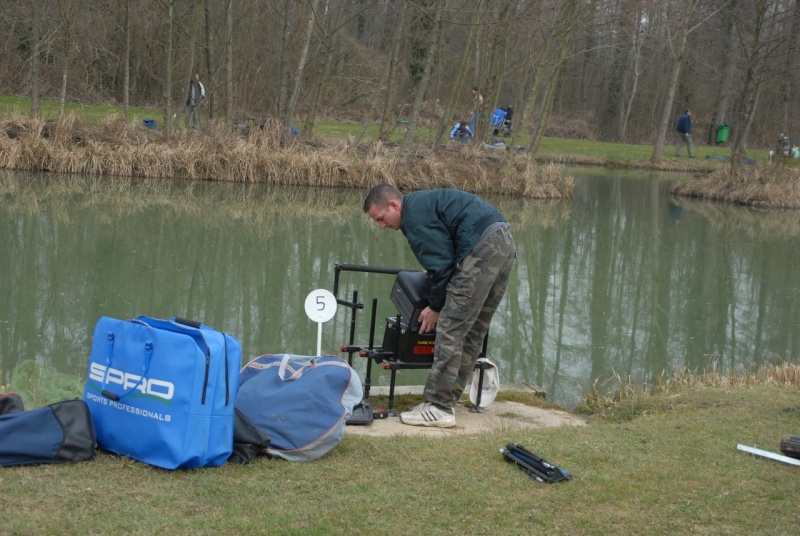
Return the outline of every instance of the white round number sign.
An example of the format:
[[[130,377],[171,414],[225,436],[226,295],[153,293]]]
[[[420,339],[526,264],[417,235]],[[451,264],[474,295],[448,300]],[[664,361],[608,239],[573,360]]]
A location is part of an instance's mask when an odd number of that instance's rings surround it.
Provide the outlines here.
[[[330,291],[323,289],[317,289],[310,292],[305,301],[305,310],[308,317],[313,321],[322,323],[331,320],[335,314],[337,305],[335,296]]]

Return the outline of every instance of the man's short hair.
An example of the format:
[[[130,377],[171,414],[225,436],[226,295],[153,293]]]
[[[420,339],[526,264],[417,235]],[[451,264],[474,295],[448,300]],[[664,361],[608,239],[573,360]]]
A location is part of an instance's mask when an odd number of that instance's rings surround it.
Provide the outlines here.
[[[365,213],[369,211],[372,206],[379,206],[383,207],[387,205],[390,200],[398,200],[402,199],[402,194],[395,186],[383,183],[373,187],[366,196],[363,207]]]

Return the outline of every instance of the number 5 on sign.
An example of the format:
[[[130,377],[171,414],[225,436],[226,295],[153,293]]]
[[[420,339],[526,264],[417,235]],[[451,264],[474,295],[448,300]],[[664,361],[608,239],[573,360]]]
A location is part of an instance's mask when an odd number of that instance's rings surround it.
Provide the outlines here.
[[[313,321],[318,322],[317,355],[321,356],[321,347],[322,323],[329,321],[335,315],[337,304],[335,296],[330,291],[323,289],[317,289],[310,292],[305,301],[305,310],[308,317]]]

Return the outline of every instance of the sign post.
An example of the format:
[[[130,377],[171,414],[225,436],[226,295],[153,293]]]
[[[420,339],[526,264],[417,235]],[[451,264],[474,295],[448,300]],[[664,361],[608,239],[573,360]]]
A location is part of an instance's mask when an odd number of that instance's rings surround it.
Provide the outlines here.
[[[317,356],[321,356],[321,346],[322,324],[332,319],[336,312],[337,302],[335,297],[330,291],[323,289],[317,289],[310,292],[305,301],[305,310],[308,317],[313,321],[318,322],[317,349]]]

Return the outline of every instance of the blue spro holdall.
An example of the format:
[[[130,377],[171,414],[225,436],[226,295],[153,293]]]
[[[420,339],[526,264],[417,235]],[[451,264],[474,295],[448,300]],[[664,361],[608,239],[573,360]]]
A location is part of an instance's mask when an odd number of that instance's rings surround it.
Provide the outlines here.
[[[174,318],[165,320],[141,316],[131,320],[119,320],[102,316],[95,327],[84,397],[92,415],[99,447],[156,466],[168,469],[216,466],[225,463],[233,449],[234,412],[241,360],[241,347],[236,339],[197,322]]]

